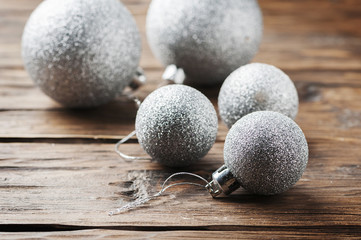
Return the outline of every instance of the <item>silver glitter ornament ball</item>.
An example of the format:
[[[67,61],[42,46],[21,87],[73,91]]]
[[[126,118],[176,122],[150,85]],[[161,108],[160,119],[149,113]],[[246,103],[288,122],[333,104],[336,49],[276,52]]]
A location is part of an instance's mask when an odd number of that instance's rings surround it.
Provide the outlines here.
[[[237,179],[241,186],[252,193],[264,195],[272,195],[284,192],[296,183],[301,177],[306,167],[308,160],[308,146],[304,134],[297,124],[291,119],[280,113],[268,111],[259,111],[247,115],[235,123],[230,130],[226,138],[224,149],[224,156],[225,164]]]
[[[258,50],[259,45],[261,41],[263,28],[262,15],[257,0],[224,0],[220,1],[208,0],[153,0],[148,11],[146,26],[148,41],[155,56],[165,65],[174,64],[181,68],[183,68],[187,76],[186,83],[194,85],[213,85],[222,83],[229,74],[240,66],[246,64],[251,60]]]
[[[226,79],[221,88],[218,99],[218,103],[220,115],[223,121],[229,128],[238,120],[247,114],[256,111],[274,111],[279,112],[293,119],[297,116],[299,102],[297,91],[294,84],[288,76],[281,70],[271,65],[259,63],[253,63],[241,67],[235,71]]]
[[[214,143],[217,135],[218,121],[216,112],[212,104],[202,93],[195,89],[184,85],[168,85],[160,88],[151,93],[144,101],[141,105],[137,113],[136,120],[136,133],[140,144],[145,151],[155,160],[164,165],[171,167],[181,167],[190,165],[206,155]]]
[[[23,59],[26,69],[34,81],[42,90],[46,94],[58,102],[68,107],[91,107],[100,105],[110,101],[130,83],[138,65],[141,51],[140,36],[136,24],[129,11],[117,0],[44,0],[32,13],[25,27],[22,40],[22,51]]]

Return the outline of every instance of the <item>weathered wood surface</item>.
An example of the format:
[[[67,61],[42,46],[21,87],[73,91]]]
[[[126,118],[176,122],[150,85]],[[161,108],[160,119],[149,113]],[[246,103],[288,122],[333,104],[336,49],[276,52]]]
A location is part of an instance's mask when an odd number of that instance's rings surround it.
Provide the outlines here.
[[[361,140],[317,139],[310,141],[311,152],[309,165],[303,177],[297,185],[286,193],[272,197],[253,196],[241,190],[229,197],[214,200],[205,190],[187,186],[182,186],[169,191],[165,196],[151,202],[144,207],[119,216],[107,217],[106,212],[141,195],[156,193],[164,177],[171,174],[173,170],[160,167],[157,163],[143,163],[133,164],[123,163],[113,151],[113,144],[6,143],[1,145],[3,156],[0,169],[7,174],[1,177],[1,212],[3,224],[29,223],[27,224],[59,224],[87,226],[190,226],[212,226],[220,229],[229,227],[236,229],[243,226],[300,226],[307,227],[315,226],[327,228],[334,226],[359,226],[361,219],[359,209],[361,198],[361,189],[359,148]],[[222,164],[222,143],[217,143],[208,155],[196,165],[187,170],[209,178],[212,171]],[[128,144],[123,148],[130,154],[139,156],[142,152],[137,144]]]
[[[9,240],[16,239],[29,239],[30,237],[38,239],[67,239],[71,238],[88,239],[93,239],[95,235],[96,237],[103,239],[164,239],[168,240],[173,239],[243,239],[247,240],[254,239],[262,239],[266,240],[270,239],[312,239],[316,238],[321,239],[360,239],[356,237],[352,237],[349,233],[338,233],[336,234],[328,232],[318,232],[317,229],[311,231],[307,229],[301,229],[297,232],[287,229],[283,229],[281,228],[274,231],[269,231],[250,227],[246,227],[240,231],[162,231],[132,231],[110,230],[88,230],[68,232],[49,232],[27,233],[7,233],[5,238]]]
[[[105,213],[141,195],[155,193],[164,179],[174,171],[149,162],[140,162],[128,164],[121,162],[113,150],[115,141],[133,130],[136,109],[133,103],[122,97],[107,105],[96,109],[77,111],[67,110],[45,96],[35,87],[23,68],[20,55],[20,39],[25,22],[30,13],[41,0],[0,0],[0,238],[13,239],[33,237],[38,238],[68,238],[72,237],[89,238],[155,238],[159,239],[186,238],[262,239],[273,238],[361,238],[361,30],[361,5],[358,0],[320,1],[261,0],[265,24],[265,32],[261,48],[254,61],[270,63],[280,67],[294,80],[300,95],[300,110],[296,120],[304,131],[309,143],[310,151],[309,165],[302,179],[290,191],[275,197],[257,197],[240,190],[228,198],[212,199],[205,190],[186,186],[176,187],[160,198],[150,202],[143,207],[118,216],[108,217]],[[150,0],[128,0],[124,2],[134,14],[143,38],[143,56],[140,64],[147,71],[148,83],[136,92],[141,99],[158,86],[163,68],[152,55],[146,42],[144,26],[146,10]],[[222,148],[227,129],[220,121],[217,142],[209,154],[196,165],[187,170],[209,178],[212,172],[222,164]],[[134,141],[121,147],[129,154],[143,155],[141,148]],[[202,89],[216,106],[218,89]]]

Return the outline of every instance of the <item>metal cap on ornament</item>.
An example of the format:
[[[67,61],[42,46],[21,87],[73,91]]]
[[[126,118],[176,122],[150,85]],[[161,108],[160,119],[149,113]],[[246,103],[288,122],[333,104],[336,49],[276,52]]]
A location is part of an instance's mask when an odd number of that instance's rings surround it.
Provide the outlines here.
[[[240,184],[234,176],[229,170],[226,165],[223,165],[223,166],[216,170],[212,175],[212,181],[207,184],[206,188],[209,192],[214,198],[222,194],[227,195],[231,193],[237,189],[241,186]]]
[[[186,76],[183,69],[182,68],[178,68],[176,65],[172,64],[167,66],[162,76],[162,79],[170,83],[167,84],[183,84],[186,78]]]
[[[144,70],[140,67],[138,67],[129,86],[132,90],[136,90],[137,89],[146,83],[147,79],[145,75]]]

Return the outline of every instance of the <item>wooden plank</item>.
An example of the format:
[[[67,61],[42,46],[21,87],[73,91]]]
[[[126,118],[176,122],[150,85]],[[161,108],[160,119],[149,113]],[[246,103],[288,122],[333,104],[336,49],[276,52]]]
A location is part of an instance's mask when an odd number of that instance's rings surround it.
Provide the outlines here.
[[[361,31],[357,28],[361,23],[360,13],[361,5],[357,0],[349,1],[317,1],[316,5],[314,1],[265,1],[260,1],[263,12],[265,25],[264,28],[264,38],[259,53],[256,57],[256,61],[267,62],[288,70],[295,69],[330,69],[335,70],[348,69],[361,70],[360,48],[361,40],[360,42]]]
[[[359,151],[361,139],[313,139],[309,140],[310,150],[310,160],[305,174],[295,187],[283,194],[271,197],[262,197],[249,194],[242,189],[228,197],[214,199],[203,189],[186,186],[180,186],[170,190],[162,197],[151,201],[140,208],[117,216],[109,217],[106,212],[138,197],[155,193],[165,178],[175,171],[181,171],[163,168],[159,164],[149,162],[125,163],[120,160],[113,151],[113,144],[88,144],[6,143],[0,144],[1,153],[0,168],[2,172],[0,179],[0,214],[1,224],[60,224],[80,226],[146,226],[150,227],[169,226],[200,226],[215,226],[216,230],[236,230],[245,226],[276,227],[313,227],[318,228],[334,226],[358,226],[361,230],[361,214],[359,206],[361,199],[361,169]],[[217,143],[208,155],[197,164],[187,170],[201,175],[209,179],[212,172],[222,164],[222,143]],[[143,154],[138,144],[126,144],[123,149],[129,154],[138,156]],[[193,179],[180,177],[183,181]]]
[[[109,230],[101,230],[97,229],[95,230],[72,231],[64,232],[48,232],[6,233],[0,234],[0,237],[3,237],[9,240],[16,239],[27,239],[31,238],[38,239],[56,239],[83,238],[120,239],[200,239],[262,239],[266,240],[271,239],[326,239],[332,236],[332,239],[359,239],[358,235],[352,233],[348,233],[346,228],[345,233],[325,232],[317,232],[307,229],[297,229],[293,231],[288,229],[266,230],[262,230],[258,229],[254,230],[234,231],[165,231],[150,231],[146,232],[142,231],[131,231]]]
[[[62,109],[64,108],[54,102],[37,88],[33,84],[23,71],[15,69],[0,71],[0,110],[19,110],[32,109],[47,110]],[[349,89],[361,88],[361,71],[304,71],[285,71],[295,83],[299,93],[301,103],[311,101],[318,102],[322,102],[322,95],[321,91],[326,87],[326,91],[332,88],[336,90],[343,88],[351,88]],[[158,87],[162,82],[161,77],[162,73],[162,69],[151,70],[147,71],[148,83],[134,93],[143,100],[147,95]],[[219,88],[199,88],[216,106]],[[350,100],[350,97],[359,97],[358,93],[354,93],[350,92],[350,96],[346,99]],[[126,99],[121,99],[123,102],[127,102]]]
[[[136,108],[135,104],[124,98],[99,108],[79,111],[67,110],[56,104],[41,94],[39,90],[32,88],[17,88],[18,90],[7,91],[11,86],[0,92],[0,107],[4,111],[0,111],[0,138],[63,138],[117,139],[125,136],[134,129],[134,124],[136,113]],[[361,89],[358,79],[359,73],[341,73],[333,74],[329,72],[300,72],[290,76],[296,80],[301,102],[298,116],[296,120],[305,132],[307,137],[333,137],[358,138],[361,134],[361,107],[359,103],[361,99]],[[224,124],[220,122],[218,140],[223,141],[228,131]],[[218,90],[205,90],[212,101],[216,106]],[[148,87],[139,92],[140,97],[146,96]],[[321,79],[328,79],[330,82],[322,82]]]

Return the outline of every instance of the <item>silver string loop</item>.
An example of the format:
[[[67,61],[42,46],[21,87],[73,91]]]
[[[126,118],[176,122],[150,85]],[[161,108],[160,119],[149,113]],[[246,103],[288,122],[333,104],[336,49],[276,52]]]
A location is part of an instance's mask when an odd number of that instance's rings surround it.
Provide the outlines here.
[[[183,69],[179,68],[175,65],[169,65],[165,70],[161,78],[169,84],[173,83],[182,84],[185,78],[185,75]],[[115,144],[115,152],[126,162],[130,162],[138,160],[144,160],[148,161],[153,159],[150,157],[136,157],[125,154],[119,150],[121,144],[125,143],[131,138],[137,134],[135,130]],[[143,69],[138,67],[136,74],[134,78],[140,84],[136,84],[132,87],[132,91],[123,93],[124,97],[125,96],[136,103],[138,110],[141,104],[140,99],[133,94],[133,91],[141,85],[145,83],[146,79]]]
[[[146,160],[148,161],[153,159],[150,157],[138,157],[130,156],[126,154],[125,154],[119,150],[120,145],[124,143],[134,136],[136,133],[136,131],[134,130],[127,136],[122,139],[116,143],[115,148],[115,152],[126,162],[131,162],[137,160]]]
[[[115,146],[115,152],[126,162],[131,162],[137,160],[146,160],[148,161],[153,159],[150,157],[136,157],[125,154],[119,150],[121,144],[125,143],[126,142],[134,136],[136,135],[136,131],[134,130],[128,135],[122,139],[117,142]],[[141,103],[140,99],[131,93],[124,93],[123,95],[125,96],[136,103],[138,109],[140,107]]]
[[[149,197],[143,198],[139,198],[134,201],[127,204],[115,210],[108,212],[108,215],[111,216],[119,214],[123,212],[125,212],[131,209],[137,208],[137,207],[146,203],[149,201],[162,195],[166,190],[175,186],[184,185],[191,185],[205,188],[205,186],[209,184],[209,182],[204,178],[196,174],[191,173],[187,172],[178,172],[180,173],[175,173],[168,177],[163,183],[160,191],[157,193]],[[207,184],[206,185],[198,184],[200,183],[188,182],[180,182],[172,184],[166,186],[166,183],[174,177],[179,175],[189,175],[197,178],[205,182]]]

